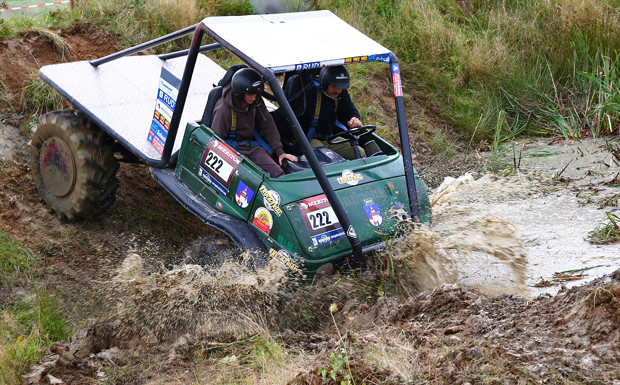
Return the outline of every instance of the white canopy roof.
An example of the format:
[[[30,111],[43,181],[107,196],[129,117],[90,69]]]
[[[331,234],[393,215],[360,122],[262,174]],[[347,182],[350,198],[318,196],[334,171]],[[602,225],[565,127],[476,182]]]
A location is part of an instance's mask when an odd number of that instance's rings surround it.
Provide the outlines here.
[[[274,72],[278,72],[309,68],[317,68],[326,65],[371,61],[389,62],[391,52],[387,49],[357,30],[329,11],[307,12],[242,16],[210,17],[201,21],[217,36],[216,41],[228,43],[264,67],[269,68]]]

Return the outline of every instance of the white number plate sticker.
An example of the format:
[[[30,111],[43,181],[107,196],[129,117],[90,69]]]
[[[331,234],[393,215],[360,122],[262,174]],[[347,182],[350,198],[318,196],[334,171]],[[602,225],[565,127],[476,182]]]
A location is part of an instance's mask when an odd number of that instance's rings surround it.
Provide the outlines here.
[[[298,207],[306,225],[313,246],[319,246],[325,244],[330,243],[346,236],[344,231],[341,227],[337,217],[324,194],[320,195],[305,199],[297,203]]]
[[[316,230],[332,226],[338,223],[336,215],[331,207],[327,207],[325,208],[310,212],[306,214],[312,229],[312,230]]]
[[[209,151],[206,156],[204,164],[211,170],[219,177],[224,181],[228,181],[230,176],[233,171],[233,166],[219,156],[213,151]]]

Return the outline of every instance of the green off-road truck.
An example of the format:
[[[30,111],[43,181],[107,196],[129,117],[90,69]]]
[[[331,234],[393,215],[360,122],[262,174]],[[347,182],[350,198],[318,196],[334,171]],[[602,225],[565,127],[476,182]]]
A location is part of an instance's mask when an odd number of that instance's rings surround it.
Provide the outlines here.
[[[116,175],[119,161],[138,162],[149,166],[153,177],[186,208],[208,225],[220,230],[242,249],[249,250],[258,265],[274,258],[292,272],[312,274],[323,266],[339,265],[385,246],[385,240],[400,236],[402,220],[415,223],[430,222],[432,213],[426,189],[413,167],[404,107],[399,62],[394,54],[328,11],[207,18],[193,26],[100,59],[43,66],[40,77],[72,103],[76,110],[51,111],[40,118],[30,145],[32,174],[40,195],[47,205],[61,218],[90,217],[113,204],[118,182]],[[324,148],[312,149],[289,103],[291,85],[301,76],[309,76],[327,65],[363,65],[371,62],[385,63],[391,75],[402,152],[375,134],[373,125],[346,132],[333,140],[356,143],[367,149],[367,157],[347,160]],[[213,107],[221,92],[220,82],[227,72],[202,52],[226,49],[261,75],[272,92],[264,95],[273,114],[278,114],[282,138],[292,138],[300,162],[287,164],[285,176],[272,178],[209,128]],[[132,55],[190,34],[194,34],[188,50],[158,55]]]

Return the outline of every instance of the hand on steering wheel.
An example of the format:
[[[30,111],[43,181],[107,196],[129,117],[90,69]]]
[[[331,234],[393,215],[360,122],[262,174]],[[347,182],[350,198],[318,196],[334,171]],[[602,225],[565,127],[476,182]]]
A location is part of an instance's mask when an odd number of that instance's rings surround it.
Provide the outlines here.
[[[357,140],[361,137],[368,134],[373,132],[376,130],[376,126],[372,125],[362,125],[362,126],[350,129],[346,131],[338,133],[338,134],[328,140],[327,142],[332,145],[335,145],[352,141],[353,139]],[[343,136],[345,136],[344,138],[336,139]]]

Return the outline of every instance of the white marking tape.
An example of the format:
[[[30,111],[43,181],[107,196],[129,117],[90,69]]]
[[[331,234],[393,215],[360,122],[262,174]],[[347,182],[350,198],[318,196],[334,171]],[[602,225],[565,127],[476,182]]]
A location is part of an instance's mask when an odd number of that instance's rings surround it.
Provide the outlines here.
[[[11,8],[0,9],[0,12],[11,11],[19,10],[22,9],[35,8],[45,6],[57,5],[62,4],[68,3],[71,1],[69,0],[62,0],[64,1],[59,1],[34,5],[26,6]]]

